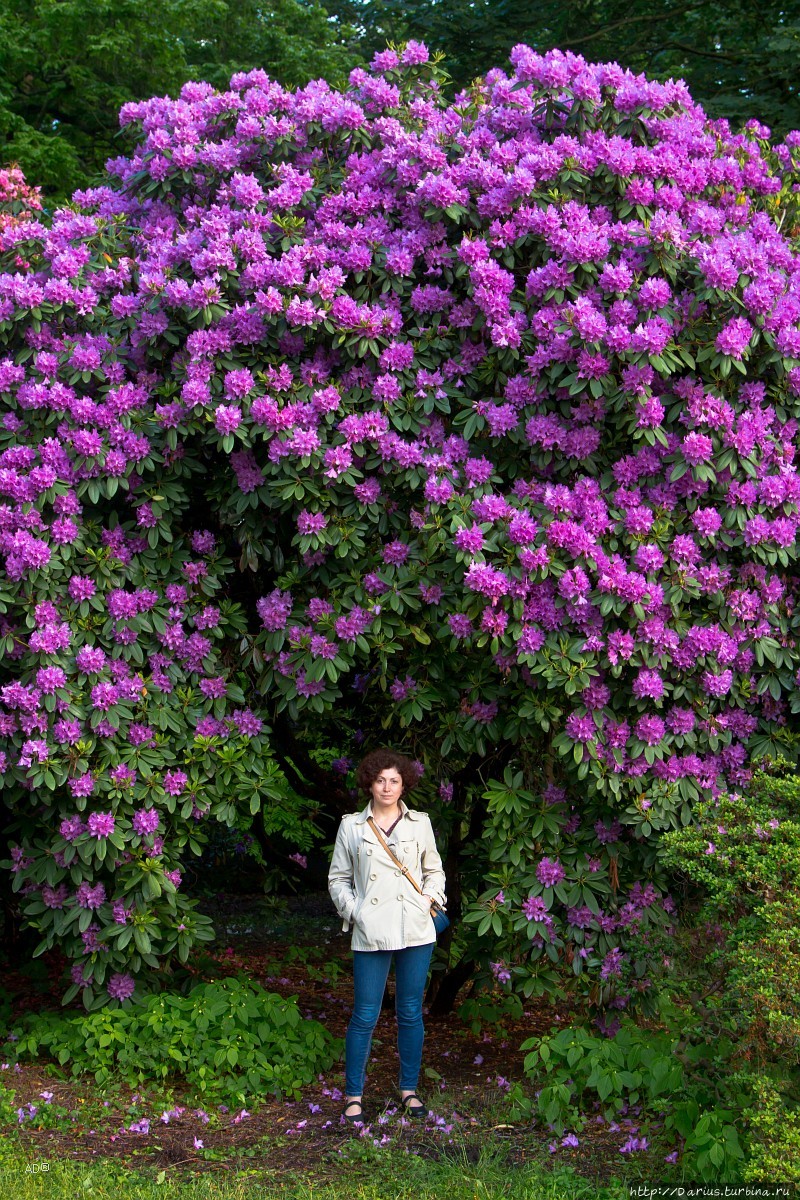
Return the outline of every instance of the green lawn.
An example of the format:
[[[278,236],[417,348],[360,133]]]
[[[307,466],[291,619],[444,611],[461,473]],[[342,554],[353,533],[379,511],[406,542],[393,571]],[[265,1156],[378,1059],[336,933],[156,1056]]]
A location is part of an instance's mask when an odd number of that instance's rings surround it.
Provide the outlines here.
[[[0,1178],[3,1200],[79,1200],[85,1196],[96,1200],[164,1200],[317,1200],[525,1200],[627,1200],[628,1188],[620,1182],[606,1187],[576,1175],[570,1168],[538,1165],[510,1166],[501,1151],[487,1151],[474,1163],[456,1152],[449,1161],[431,1161],[418,1155],[395,1152],[374,1153],[374,1148],[363,1146],[364,1153],[341,1165],[341,1178],[336,1182],[319,1184],[288,1178],[277,1184],[263,1169],[233,1170],[221,1163],[205,1174],[181,1175],[176,1170],[140,1172],[125,1168],[106,1160],[88,1164],[65,1160],[47,1162],[47,1171],[37,1169],[13,1136],[0,1141]]]

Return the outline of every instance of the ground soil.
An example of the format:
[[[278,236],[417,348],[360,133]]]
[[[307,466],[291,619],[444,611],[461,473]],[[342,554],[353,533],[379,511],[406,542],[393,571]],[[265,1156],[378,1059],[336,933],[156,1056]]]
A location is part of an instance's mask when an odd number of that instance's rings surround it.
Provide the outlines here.
[[[186,1104],[186,1113],[166,1124],[159,1122],[156,1097],[124,1087],[101,1094],[91,1077],[72,1078],[42,1060],[9,1068],[3,1080],[14,1089],[18,1106],[31,1103],[44,1110],[41,1091],[53,1092],[51,1104],[68,1110],[56,1128],[42,1127],[38,1119],[24,1120],[17,1133],[25,1156],[32,1161],[113,1159],[124,1166],[180,1172],[190,1170],[223,1173],[261,1167],[269,1176],[321,1180],[342,1174],[342,1155],[358,1136],[401,1140],[414,1153],[434,1157],[458,1151],[476,1159],[489,1139],[505,1147],[511,1165],[547,1155],[554,1134],[530,1122],[512,1122],[503,1112],[502,1100],[508,1084],[523,1077],[520,1044],[530,1035],[549,1032],[555,1020],[568,1016],[544,1002],[527,1006],[523,1019],[473,1033],[455,1013],[442,1017],[427,1015],[423,1068],[419,1091],[442,1123],[401,1121],[394,1084],[398,1066],[391,975],[384,1008],[375,1033],[364,1101],[366,1132],[341,1121],[343,1076],[341,1063],[293,1103],[266,1097],[236,1124],[230,1112],[207,1124],[193,1112],[196,1105],[175,1086],[174,1104]],[[307,895],[265,910],[263,895],[208,897],[203,907],[214,919],[218,940],[197,968],[198,980],[243,972],[269,990],[297,997],[304,1015],[321,1020],[335,1035],[344,1037],[352,996],[349,942],[331,913],[327,896]],[[60,1009],[63,962],[55,954],[38,961],[35,971],[5,971],[5,983],[16,1016],[34,1009]],[[601,1180],[621,1173],[620,1146],[628,1134],[598,1125],[583,1132],[578,1148],[557,1147],[558,1158]],[[146,1112],[152,1120],[149,1134],[130,1132],[128,1126]],[[195,1138],[202,1138],[203,1149],[195,1148]]]

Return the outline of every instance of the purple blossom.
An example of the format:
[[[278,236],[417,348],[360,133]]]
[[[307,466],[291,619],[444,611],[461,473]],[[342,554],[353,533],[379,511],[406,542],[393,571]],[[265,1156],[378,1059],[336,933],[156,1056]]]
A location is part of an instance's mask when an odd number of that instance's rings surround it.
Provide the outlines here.
[[[79,816],[75,816],[62,820],[60,824],[60,832],[62,837],[67,841],[72,842],[86,831],[87,826]]]
[[[61,884],[55,888],[45,885],[42,889],[42,901],[48,908],[55,909],[62,909],[69,894],[66,884]]]
[[[405,680],[395,679],[389,688],[390,695],[397,702],[404,700],[416,690],[417,685],[415,680],[410,676],[406,675]]]
[[[265,629],[274,631],[285,627],[292,607],[291,594],[275,589],[270,595],[259,600],[256,607]]]
[[[713,442],[710,436],[696,432],[691,432],[683,439],[681,450],[686,461],[693,465],[698,465],[706,462],[710,459],[713,449]]]
[[[649,1140],[645,1137],[639,1138],[631,1135],[626,1142],[619,1148],[619,1152],[623,1154],[639,1152],[647,1149],[649,1145]]]
[[[237,710],[233,715],[233,721],[239,734],[244,737],[253,737],[257,736],[262,732],[264,723],[262,719],[257,716],[249,709]]]
[[[563,867],[557,859],[551,859],[547,857],[543,857],[538,864],[536,870],[536,875],[542,885],[546,887],[552,887],[559,883],[565,876],[565,872]]]
[[[663,681],[659,673],[653,670],[643,669],[638,674],[632,685],[633,694],[637,699],[650,698],[658,700],[664,695],[664,686]]]
[[[479,526],[474,526],[470,528],[462,528],[457,531],[454,538],[454,544],[458,549],[474,555],[482,549],[484,538],[483,534]]]
[[[484,595],[493,600],[497,600],[509,591],[509,582],[507,576],[502,572],[486,564],[473,563],[469,567],[464,580],[465,586],[469,589]]]
[[[298,531],[302,534],[317,534],[323,531],[326,527],[328,523],[327,518],[321,513],[304,510],[298,515],[297,522]]]
[[[603,821],[599,820],[594,825],[595,834],[600,845],[612,844],[616,842],[620,839],[622,832],[622,827],[618,819],[614,818],[608,826]]]
[[[79,906],[88,909],[95,910],[105,903],[106,898],[105,887],[101,882],[94,887],[91,887],[88,882],[83,882],[79,886],[76,892],[76,901]]]
[[[511,978],[511,974],[506,964],[501,961],[490,963],[490,968],[497,982],[502,983],[510,982]]]
[[[94,838],[105,838],[114,833],[115,827],[115,818],[113,813],[106,813],[92,812],[88,818],[88,831]]]
[[[459,639],[463,639],[470,636],[473,630],[472,623],[467,615],[459,613],[452,613],[448,618],[448,622],[452,635]]]
[[[586,743],[596,739],[598,732],[594,719],[590,714],[582,716],[574,712],[567,717],[565,724],[565,731],[572,740],[578,743]]]
[[[115,685],[103,682],[94,686],[91,691],[91,702],[93,707],[101,711],[107,711],[112,708],[118,703],[120,696],[119,690]]]
[[[748,346],[754,331],[749,321],[743,317],[736,317],[728,321],[718,334],[715,343],[716,349],[721,353],[740,360]]]
[[[615,947],[610,950],[606,955],[603,960],[600,973],[601,979],[605,980],[613,976],[620,976],[622,964],[625,956],[619,948]]]
[[[165,772],[163,783],[164,790],[168,794],[177,796],[181,794],[185,788],[188,781],[188,777],[184,772],[177,770]]]
[[[400,541],[393,541],[384,545],[383,556],[383,560],[388,564],[400,565],[406,562],[409,554],[409,547],[404,543]]]
[[[88,646],[84,646],[76,653],[76,664],[83,673],[88,674],[97,674],[105,668],[107,661],[104,651],[98,647]]]
[[[531,896],[523,902],[522,910],[527,919],[530,920],[543,922],[549,918],[547,906],[544,902],[541,897]]]
[[[57,689],[65,687],[66,681],[66,675],[63,669],[59,667],[46,667],[41,669],[37,672],[36,681],[37,687],[46,695],[51,695],[55,693]]]
[[[665,726],[663,720],[655,715],[643,715],[636,723],[634,728],[636,736],[644,743],[652,746],[657,745],[663,740],[665,733]]]
[[[125,764],[119,764],[109,772],[109,778],[116,788],[125,789],[129,788],[135,783],[137,772]]]
[[[132,820],[132,827],[135,833],[140,836],[146,836],[153,833],[157,830],[159,823],[159,813],[154,809],[141,809],[134,813]]]
[[[233,434],[240,425],[242,420],[242,413],[240,407],[233,405],[219,405],[215,412],[214,419],[214,423],[217,430],[224,435],[228,435]]]

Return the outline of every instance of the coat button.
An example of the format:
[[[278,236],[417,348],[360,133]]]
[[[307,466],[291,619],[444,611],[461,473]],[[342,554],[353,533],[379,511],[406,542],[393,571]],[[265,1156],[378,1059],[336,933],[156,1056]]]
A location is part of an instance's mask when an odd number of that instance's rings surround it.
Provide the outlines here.
[[[402,873],[398,870],[394,870],[396,871],[394,872],[396,876],[398,876]]]
[[[372,849],[368,847],[366,851],[367,855],[371,855],[372,853]]]
[[[402,895],[401,895],[398,896],[398,901],[401,901],[402,903],[403,897]]]
[[[373,872],[369,875],[370,880],[374,880],[377,878],[377,874]]]
[[[378,903],[378,899],[377,897],[373,897],[371,901],[373,905]]]

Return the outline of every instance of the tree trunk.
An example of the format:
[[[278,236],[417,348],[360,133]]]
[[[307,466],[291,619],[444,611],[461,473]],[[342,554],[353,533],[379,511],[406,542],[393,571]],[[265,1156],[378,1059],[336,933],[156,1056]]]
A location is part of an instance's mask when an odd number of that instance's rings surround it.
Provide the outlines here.
[[[447,911],[452,923],[438,942],[448,951],[453,938],[453,925],[462,915],[462,866],[464,845],[479,838],[486,810],[482,797],[476,796],[470,809],[468,802],[470,789],[474,787],[479,768],[488,760],[478,755],[472,755],[465,766],[453,775],[453,810],[459,814],[450,835],[444,866],[447,883]],[[431,1013],[442,1015],[452,1013],[458,993],[475,972],[475,962],[466,954],[454,967],[433,974],[425,997]],[[498,752],[492,765],[497,765],[501,771],[510,756],[510,750],[506,748]],[[466,836],[461,833],[465,820],[469,823]]]
[[[458,994],[474,973],[476,964],[474,960],[463,957],[454,967],[438,977],[438,983],[432,998],[430,994],[433,988],[433,983],[437,978],[436,974],[426,997],[431,1015],[441,1016],[448,1015],[453,1012]]]

